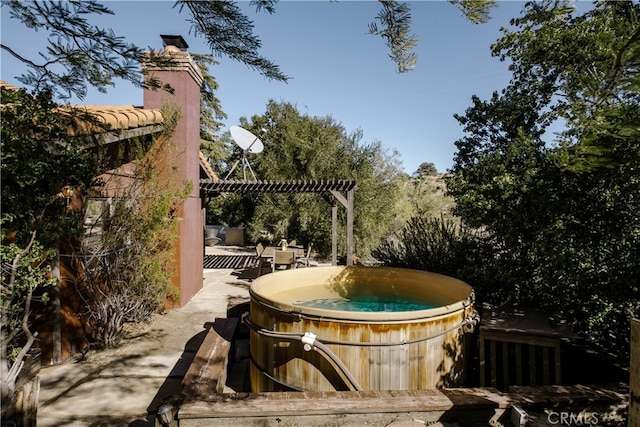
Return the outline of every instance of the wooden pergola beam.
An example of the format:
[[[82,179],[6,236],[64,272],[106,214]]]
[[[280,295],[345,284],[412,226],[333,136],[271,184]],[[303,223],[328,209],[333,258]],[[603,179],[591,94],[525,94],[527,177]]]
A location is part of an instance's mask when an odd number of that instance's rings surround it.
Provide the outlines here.
[[[354,211],[353,207],[354,193],[357,186],[355,181],[345,180],[332,180],[294,181],[266,181],[222,180],[200,179],[200,190],[211,196],[218,196],[225,193],[254,194],[261,193],[287,193],[291,194],[302,193],[315,193],[323,195],[332,205],[332,264],[337,265],[337,200],[346,210],[347,215],[346,236],[346,262],[348,266],[353,265],[353,233]],[[328,194],[334,196],[329,199]]]

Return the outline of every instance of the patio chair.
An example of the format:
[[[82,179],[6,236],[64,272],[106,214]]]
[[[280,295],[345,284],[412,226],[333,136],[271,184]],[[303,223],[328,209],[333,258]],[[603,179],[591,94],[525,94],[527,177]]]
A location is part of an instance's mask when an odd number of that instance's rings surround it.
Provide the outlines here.
[[[258,271],[258,276],[261,276],[263,274],[268,273],[272,271],[271,259],[262,257],[264,250],[264,246],[260,243],[258,243],[255,248],[256,252],[256,256]]]
[[[295,251],[282,251],[276,250],[273,257],[272,270],[274,272],[281,269],[291,269],[295,267]]]
[[[309,267],[309,263],[310,255],[312,248],[312,243],[309,243],[304,257],[302,258],[297,259],[296,264],[296,266],[300,266]]]

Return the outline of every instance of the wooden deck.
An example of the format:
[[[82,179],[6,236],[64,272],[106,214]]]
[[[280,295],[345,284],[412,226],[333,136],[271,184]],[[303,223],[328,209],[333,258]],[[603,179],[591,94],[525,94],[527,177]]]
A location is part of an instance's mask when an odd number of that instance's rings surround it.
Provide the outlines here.
[[[461,426],[497,425],[499,419],[508,423],[510,408],[517,405],[528,410],[569,407],[581,410],[587,407],[617,405],[624,404],[628,396],[627,391],[619,387],[559,386],[529,387],[511,387],[509,392],[500,392],[493,388],[466,388],[412,391],[314,392],[242,393],[223,393],[229,354],[232,347],[232,337],[239,319],[217,319],[199,350],[183,382],[184,401],[177,411],[174,425],[184,426],[248,426],[252,425],[271,426],[300,426],[359,425],[386,426],[396,421],[419,420],[428,424],[436,421],[457,423]]]
[[[257,260],[255,255],[250,255],[242,254],[240,255],[205,255],[203,263],[203,267],[206,269],[245,269],[255,267],[257,264]]]
[[[479,331],[480,386],[496,387],[501,390],[507,390],[512,385],[538,385],[561,384],[561,340],[570,337],[569,332],[552,327],[547,316],[541,312],[524,308],[516,308],[498,309],[485,303]]]
[[[303,426],[329,425],[340,420],[342,424],[348,421],[356,425],[385,425],[409,414],[409,419],[413,418],[431,422],[443,419],[449,412],[449,418],[459,420],[463,416],[470,420],[497,420],[510,405],[510,401],[503,396],[486,389],[456,389],[458,390],[339,392],[306,392],[250,393],[217,396],[214,400],[190,400],[181,406],[178,415],[180,426],[201,426],[213,423],[217,426],[238,425],[252,425],[259,420],[265,425],[276,425],[280,422]]]
[[[625,402],[625,392],[584,386],[546,386],[542,387],[520,387],[508,393],[501,393],[494,389],[481,388],[450,389],[415,391],[317,392],[242,393],[232,395],[219,395],[209,400],[193,400],[194,396],[183,404],[178,412],[179,426],[201,426],[210,425],[223,426],[254,425],[279,425],[282,421],[285,425],[308,426],[323,426],[340,421],[340,425],[349,422],[353,425],[387,425],[394,421],[416,419],[429,423],[438,421],[455,422],[462,426],[473,425],[492,425],[509,417],[510,409],[516,405],[528,411],[541,411],[547,407],[559,412],[567,407],[579,412],[587,408],[615,405]]]

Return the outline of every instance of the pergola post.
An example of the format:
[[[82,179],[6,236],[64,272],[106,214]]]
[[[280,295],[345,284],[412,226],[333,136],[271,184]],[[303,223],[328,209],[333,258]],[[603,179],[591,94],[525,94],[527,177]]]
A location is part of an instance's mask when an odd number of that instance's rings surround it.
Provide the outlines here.
[[[354,255],[353,248],[354,244],[353,239],[354,209],[353,208],[354,194],[354,190],[352,189],[347,191],[347,237],[347,265],[349,266],[353,265],[354,259]]]
[[[353,188],[346,191],[346,197],[338,191],[334,190],[329,190],[333,195],[345,208],[347,212],[346,241],[346,266],[353,266],[353,223],[354,219],[353,208],[353,200],[354,188]],[[336,250],[334,250],[334,255],[335,257]],[[335,228],[335,221],[334,226]]]
[[[337,238],[338,234],[337,229],[337,219],[338,207],[334,200],[332,204],[332,265],[335,266],[337,265]]]

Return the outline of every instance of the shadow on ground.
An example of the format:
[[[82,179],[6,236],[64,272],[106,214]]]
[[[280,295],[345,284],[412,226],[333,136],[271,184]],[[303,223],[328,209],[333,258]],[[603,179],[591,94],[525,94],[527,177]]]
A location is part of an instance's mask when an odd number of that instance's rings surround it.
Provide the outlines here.
[[[150,427],[155,426],[156,415],[159,407],[166,403],[181,400],[182,385],[182,381],[197,352],[205,338],[208,330],[212,327],[212,323],[207,322],[203,326],[203,330],[188,340],[180,357],[148,406],[146,419],[133,421],[128,424],[129,427]]]

